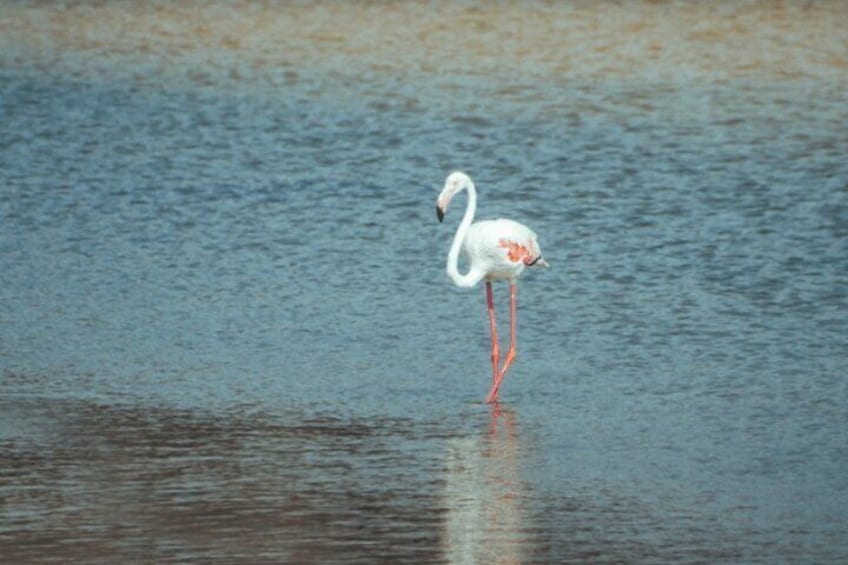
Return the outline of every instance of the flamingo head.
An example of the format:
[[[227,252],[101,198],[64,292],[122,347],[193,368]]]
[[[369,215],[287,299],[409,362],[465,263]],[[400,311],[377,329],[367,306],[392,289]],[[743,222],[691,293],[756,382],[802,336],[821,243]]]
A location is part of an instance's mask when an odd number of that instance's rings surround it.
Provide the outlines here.
[[[473,185],[471,179],[464,173],[457,171],[450,174],[446,179],[444,187],[437,200],[436,207],[437,218],[441,223],[451,200],[456,194]]]

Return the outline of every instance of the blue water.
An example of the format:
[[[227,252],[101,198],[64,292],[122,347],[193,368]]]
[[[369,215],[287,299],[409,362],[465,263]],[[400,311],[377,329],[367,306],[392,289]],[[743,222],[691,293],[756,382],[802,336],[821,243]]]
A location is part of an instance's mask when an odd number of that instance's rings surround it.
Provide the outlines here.
[[[837,562],[848,558],[848,363],[848,78],[841,70],[804,77],[738,76],[718,80],[611,75],[601,82],[521,67],[509,73],[442,74],[436,69],[387,72],[377,65],[226,70],[212,66],[103,68],[82,51],[48,66],[45,54],[7,55],[0,70],[0,550],[12,560],[330,562]],[[526,272],[519,283],[519,356],[494,409],[482,404],[490,377],[484,291],[455,289],[444,274],[444,259],[463,203],[439,225],[432,206],[446,175],[457,167],[472,175],[480,191],[479,217],[510,217],[532,226],[552,269]],[[506,286],[494,287],[500,324],[508,321]]]

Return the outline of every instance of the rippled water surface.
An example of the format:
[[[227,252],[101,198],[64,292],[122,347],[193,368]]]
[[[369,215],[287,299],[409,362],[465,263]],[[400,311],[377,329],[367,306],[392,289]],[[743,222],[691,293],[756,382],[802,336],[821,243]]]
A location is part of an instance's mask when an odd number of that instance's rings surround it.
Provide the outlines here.
[[[848,560],[848,93],[848,14],[843,3],[440,3],[8,3],[0,7],[0,555],[11,562],[555,563],[560,562],[824,563]],[[466,170],[479,185],[481,217],[507,216],[531,225],[552,268],[524,273],[519,287],[519,356],[495,409],[482,404],[490,376],[484,291],[456,289],[444,275],[444,259],[462,203],[439,225],[432,208],[447,172]],[[507,323],[506,287],[495,286],[500,322]]]

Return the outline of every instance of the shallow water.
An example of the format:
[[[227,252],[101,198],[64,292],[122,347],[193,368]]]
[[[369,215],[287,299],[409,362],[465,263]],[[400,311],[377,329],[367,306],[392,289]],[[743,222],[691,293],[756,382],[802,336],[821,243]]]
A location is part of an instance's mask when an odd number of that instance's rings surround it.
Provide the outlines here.
[[[13,561],[494,562],[837,562],[848,558],[848,389],[845,372],[848,343],[848,39],[842,3],[773,4],[585,3],[279,5],[177,2],[161,5],[19,3],[0,7],[0,554]],[[444,275],[444,257],[461,210],[436,223],[432,206],[446,174],[457,167],[471,173],[480,189],[480,217],[509,216],[534,228],[551,269],[525,273],[519,288],[519,355],[496,410],[482,405],[489,376],[484,292],[455,289]],[[506,324],[506,287],[496,286],[500,323]]]

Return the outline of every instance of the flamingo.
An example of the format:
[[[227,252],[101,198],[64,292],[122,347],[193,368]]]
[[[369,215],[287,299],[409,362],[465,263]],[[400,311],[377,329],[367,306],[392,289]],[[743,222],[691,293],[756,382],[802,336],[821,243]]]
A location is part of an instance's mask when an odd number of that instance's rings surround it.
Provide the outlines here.
[[[477,195],[475,186],[469,176],[461,171],[450,173],[436,204],[437,219],[442,222],[452,199],[463,190],[468,192],[466,209],[455,235],[447,257],[446,271],[453,283],[460,287],[472,287],[484,280],[491,339],[492,385],[485,402],[489,404],[497,401],[499,389],[506,373],[516,358],[516,305],[517,289],[516,280],[526,267],[549,267],[542,257],[535,233],[525,225],[509,219],[484,220],[473,223],[476,207]],[[502,366],[499,365],[500,357],[492,288],[492,280],[505,280],[509,281],[510,301],[510,345]],[[470,264],[469,271],[463,275],[458,272],[458,259],[460,248],[464,251]]]

